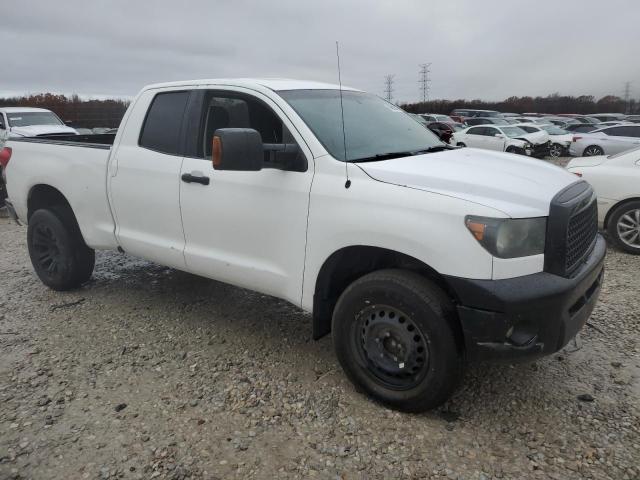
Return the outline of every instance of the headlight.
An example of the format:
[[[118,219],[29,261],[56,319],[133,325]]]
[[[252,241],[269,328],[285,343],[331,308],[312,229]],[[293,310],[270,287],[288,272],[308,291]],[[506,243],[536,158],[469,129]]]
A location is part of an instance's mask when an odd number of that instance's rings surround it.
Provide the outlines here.
[[[496,218],[468,216],[464,219],[466,226],[480,244],[490,253],[499,258],[514,258],[542,254],[544,251],[546,231],[546,217],[520,219]]]

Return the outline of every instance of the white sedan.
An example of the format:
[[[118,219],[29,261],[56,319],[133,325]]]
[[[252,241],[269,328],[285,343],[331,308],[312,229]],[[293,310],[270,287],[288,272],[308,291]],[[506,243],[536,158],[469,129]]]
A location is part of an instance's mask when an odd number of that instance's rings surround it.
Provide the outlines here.
[[[475,126],[454,133],[449,143],[453,145],[487,149],[519,154],[541,158],[545,156],[549,153],[549,146],[548,135],[544,134],[547,140],[542,139],[536,134],[531,134],[514,125],[502,126],[504,125],[484,125],[480,126]]]
[[[597,196],[599,227],[607,230],[614,243],[624,251],[634,254],[640,254],[640,147],[616,155],[584,157],[571,160],[567,166],[568,170],[592,184]]]
[[[528,124],[518,124],[517,126],[530,133],[534,133],[538,132],[540,135],[545,134],[546,139],[551,141],[550,151],[549,153],[551,157],[557,158],[568,152],[574,136],[569,132],[553,124],[542,124],[538,125]]]

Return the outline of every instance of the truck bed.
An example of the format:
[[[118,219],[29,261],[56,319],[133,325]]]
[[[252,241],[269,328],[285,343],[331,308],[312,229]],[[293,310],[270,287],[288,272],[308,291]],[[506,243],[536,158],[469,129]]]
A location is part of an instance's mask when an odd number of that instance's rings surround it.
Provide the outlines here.
[[[107,193],[107,180],[110,152],[115,135],[111,134],[98,134],[96,135],[57,135],[12,139],[8,139],[6,144],[13,152],[6,172],[8,194],[21,221],[27,221],[29,209],[29,199],[34,191],[45,186],[61,192],[72,208],[86,243],[94,248],[116,248],[114,224]]]

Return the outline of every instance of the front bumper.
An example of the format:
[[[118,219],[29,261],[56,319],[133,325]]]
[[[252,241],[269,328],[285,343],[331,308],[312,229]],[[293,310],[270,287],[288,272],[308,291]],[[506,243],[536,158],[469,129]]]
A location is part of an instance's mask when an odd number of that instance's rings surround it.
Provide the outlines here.
[[[457,308],[462,327],[468,360],[530,360],[556,352],[566,345],[586,323],[597,301],[603,280],[606,245],[604,238],[598,235],[593,251],[579,270],[570,279],[544,272],[503,280],[474,280],[452,277],[446,278],[461,302]]]

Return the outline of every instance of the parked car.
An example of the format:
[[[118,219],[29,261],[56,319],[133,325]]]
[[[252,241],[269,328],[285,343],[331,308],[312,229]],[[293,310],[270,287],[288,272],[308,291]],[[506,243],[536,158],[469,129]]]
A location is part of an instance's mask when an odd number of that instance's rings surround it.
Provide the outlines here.
[[[442,141],[446,143],[450,143],[451,138],[454,132],[463,130],[465,128],[463,126],[454,122],[449,123],[441,122],[431,122],[426,125],[431,131],[439,137]]]
[[[598,124],[601,122],[598,119],[590,116],[584,115],[579,115],[581,116],[572,117],[576,120],[577,120],[582,123],[589,124]]]
[[[563,127],[566,130],[571,133],[586,133],[594,131],[600,128],[596,125],[592,124],[578,123],[572,124],[568,124]]]
[[[549,134],[545,130],[541,128],[541,125],[537,125],[533,123],[520,123],[513,125],[519,128],[526,132],[527,135],[526,138],[528,140],[533,144],[543,144],[549,142]]]
[[[439,122],[454,123],[454,121],[450,116],[441,114],[428,114],[424,113],[426,114],[418,114],[428,122]]]
[[[631,125],[613,126],[595,130],[588,133],[582,133],[573,137],[573,141],[570,147],[570,154],[573,156],[589,156],[610,155],[622,152],[636,147],[640,145],[640,125]]]
[[[8,182],[8,210],[13,219],[27,223],[26,242],[35,272],[44,284],[57,291],[81,286],[92,275],[96,249],[116,249],[157,263],[282,298],[311,313],[314,339],[331,333],[339,363],[359,389],[395,408],[414,412],[436,407],[448,399],[462,376],[465,363],[482,359],[521,360],[552,354],[573,338],[589,318],[600,292],[606,248],[594,216],[580,214],[597,211],[591,186],[563,169],[514,155],[447,146],[400,109],[371,94],[335,85],[289,80],[229,79],[176,82],[145,87],[127,108],[114,146],[33,139],[10,139],[0,154]],[[476,127],[520,131],[516,127]]]
[[[541,134],[540,139],[544,141],[550,141],[549,156],[556,158],[568,153],[569,146],[571,145],[573,139],[573,135],[567,131],[558,127],[558,126],[549,124],[545,125],[523,124],[516,125],[529,133],[537,133]]]
[[[547,123],[553,124],[561,128],[565,128],[569,125],[582,125],[582,123],[574,119],[566,117],[541,117]]]
[[[492,118],[480,117],[473,117],[465,119],[465,125],[469,126],[482,125],[494,124],[495,125],[510,125],[511,122],[505,119],[497,117]]]
[[[628,115],[623,119],[626,121],[634,123],[640,123],[640,115]]]
[[[457,116],[461,118],[480,117],[486,118],[489,117],[502,117],[501,113],[497,111],[490,110],[468,109],[454,109],[450,116]]]
[[[602,113],[600,114],[594,114],[589,116],[593,118],[594,118],[601,122],[616,121],[624,120],[626,116],[625,114],[615,113]]]
[[[488,125],[484,126],[474,126],[454,133],[451,140],[451,144],[461,147],[469,147],[500,151],[531,156],[534,152],[534,146],[530,141],[526,139],[527,132],[515,126],[501,126]]]
[[[520,123],[542,124],[546,124],[550,122],[547,121],[540,117],[527,117],[521,116],[519,117],[515,117],[514,120],[517,120],[519,124]]]
[[[568,170],[589,182],[593,187],[597,196],[599,227],[607,231],[616,246],[625,251],[636,255],[640,254],[640,147],[619,154],[607,156],[582,157],[571,160],[567,166]]]
[[[0,107],[0,137],[6,138],[27,137],[34,137],[42,135],[62,135],[77,134],[76,130],[65,125],[63,121],[52,111],[40,108],[18,107]]]

